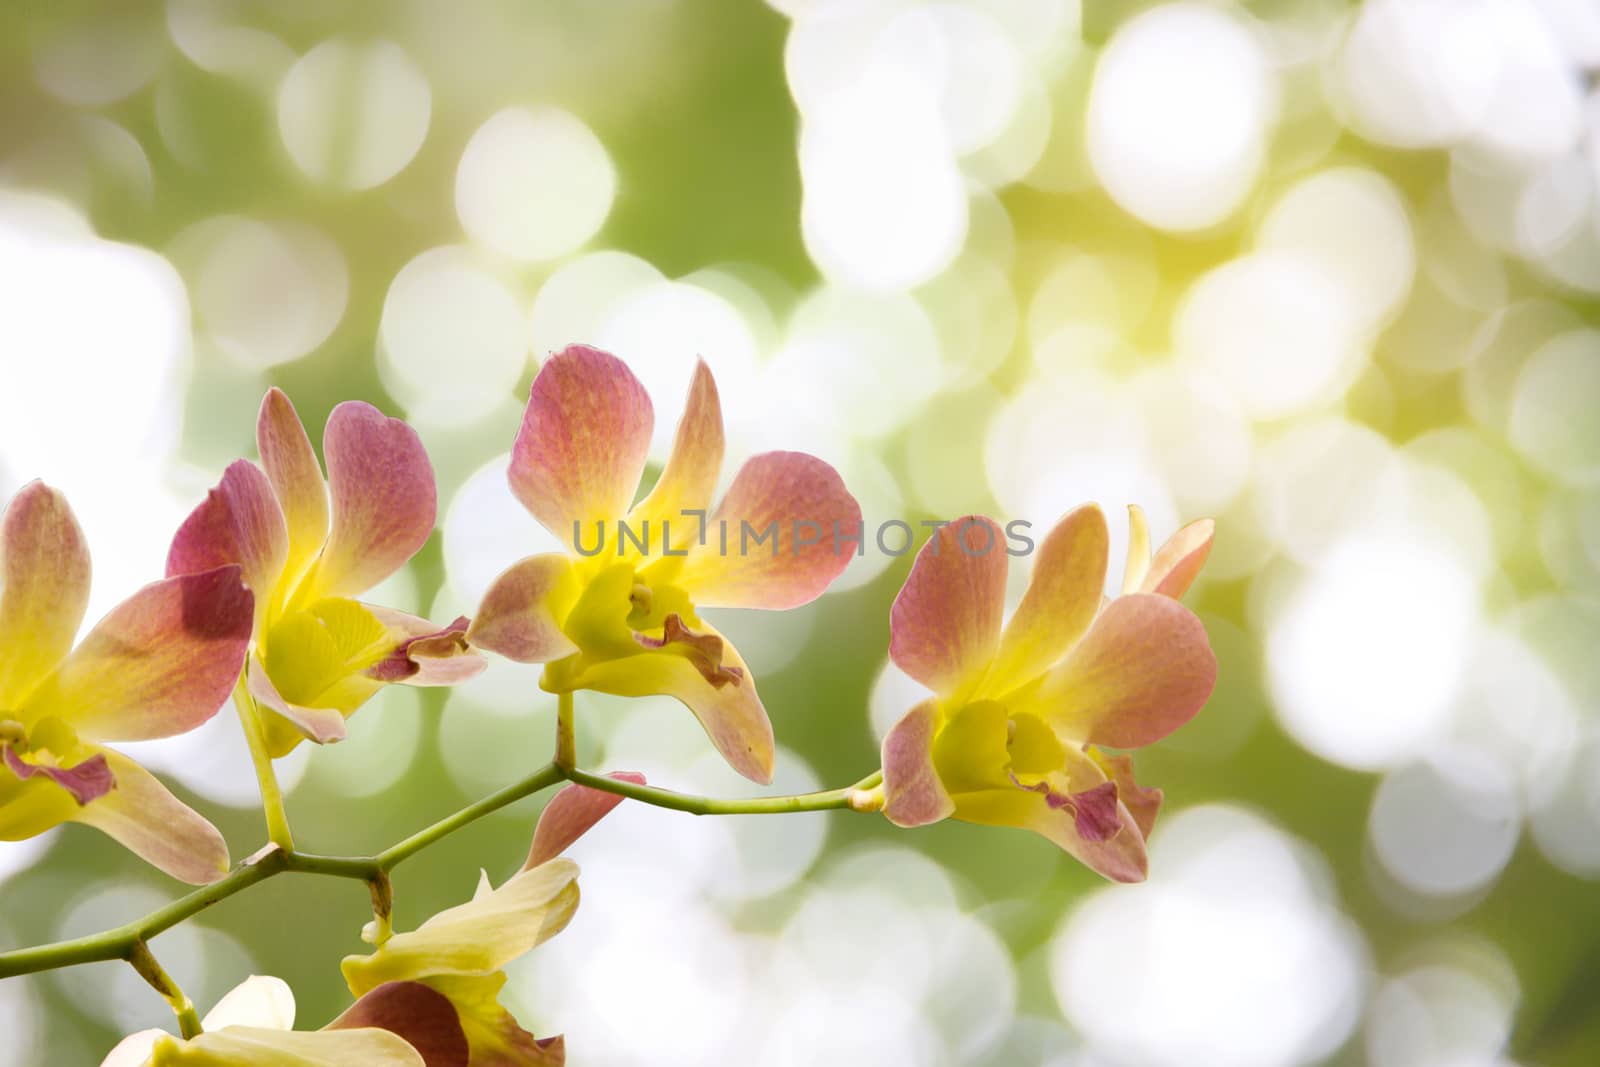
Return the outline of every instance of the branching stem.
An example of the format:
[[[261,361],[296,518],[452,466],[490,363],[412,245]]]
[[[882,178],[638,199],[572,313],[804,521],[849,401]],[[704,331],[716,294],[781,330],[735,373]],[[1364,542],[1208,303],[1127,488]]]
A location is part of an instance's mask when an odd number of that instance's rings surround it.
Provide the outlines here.
[[[150,954],[148,940],[205,909],[267,879],[288,872],[343,878],[366,883],[372,895],[378,943],[388,938],[393,894],[388,873],[398,864],[450,834],[506,806],[565,780],[659,807],[701,815],[773,814],[835,810],[871,811],[881,804],[881,771],[841,789],[793,795],[727,799],[699,796],[623,781],[563,764],[557,759],[524,778],[461,809],[370,857],[324,856],[296,851],[276,838],[215,883],[204,886],[132,922],[95,934],[0,954],[0,979],[98,961],[127,959],[172,1004],[187,1037],[200,1027],[192,1004]],[[266,750],[259,746],[254,704],[245,693],[239,708],[253,752],[260,752],[266,769],[262,779],[264,797],[269,786],[278,803],[265,802],[269,822],[288,840],[288,828]],[[571,742],[571,694],[562,697],[564,727],[557,734]]]

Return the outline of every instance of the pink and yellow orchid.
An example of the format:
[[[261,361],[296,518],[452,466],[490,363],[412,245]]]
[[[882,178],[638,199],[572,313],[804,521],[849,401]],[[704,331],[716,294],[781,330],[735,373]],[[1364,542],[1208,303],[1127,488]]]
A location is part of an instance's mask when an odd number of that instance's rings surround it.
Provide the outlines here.
[[[860,508],[831,466],[805,453],[772,452],[754,456],[740,469],[716,510],[708,508],[721,470],[725,442],[719,399],[711,373],[703,362],[697,366],[669,459],[650,494],[634,504],[653,431],[653,406],[641,384],[620,360],[595,348],[573,345],[549,358],[534,382],[509,469],[511,490],[535,518],[576,552],[533,556],[514,564],[488,589],[467,636],[472,643],[523,663],[545,663],[541,686],[552,693],[587,689],[625,696],[664,694],[676,697],[695,714],[718,750],[737,771],[758,782],[770,782],[774,756],[773,732],[750,672],[732,645],[697,615],[701,607],[788,609],[816,599],[847,565],[852,552],[839,546],[860,536]]]
[[[84,537],[63,495],[36,480],[19,491],[0,518],[0,776],[0,840],[23,840],[69,820],[94,826],[172,876],[197,885],[211,881],[228,871],[228,848],[217,830],[131,759],[96,742],[134,741],[178,735],[206,722],[225,701],[242,665],[250,629],[252,598],[235,566],[222,566],[149,584],[109,612],[74,649],[73,643],[88,603],[91,564]]]
[[[410,427],[362,402],[343,402],[332,410],[325,429],[326,481],[300,419],[286,395],[274,387],[264,398],[256,428],[262,467],[241,459],[229,466],[219,484],[183,523],[170,546],[168,575],[186,574],[226,563],[238,563],[256,596],[253,638],[244,687],[264,713],[266,747],[272,757],[284,755],[305,738],[322,744],[344,738],[345,719],[386,684],[449,685],[474,676],[485,664],[465,647],[465,618],[441,628],[417,617],[352,599],[394,573],[420,549],[432,531],[437,511],[433,471],[419,438]]]
[[[577,866],[559,854],[623,801],[620,795],[570,784],[556,794],[542,811],[524,867],[496,890],[483,874],[472,901],[433,916],[415,931],[393,936],[370,955],[346,957],[341,967],[357,1003],[330,1026],[378,1026],[395,1031],[423,1053],[427,1067],[559,1067],[566,1059],[562,1037],[534,1038],[498,1001],[506,964],[564,929],[578,904]],[[620,771],[611,777],[643,785],[643,775]]]
[[[1147,875],[1146,843],[1162,794],[1135,783],[1129,756],[1107,756],[1099,746],[1128,750],[1155,742],[1189,720],[1206,702],[1215,683],[1216,664],[1202,623],[1176,599],[1189,587],[1208,553],[1213,525],[1207,520],[1184,528],[1151,560],[1142,513],[1132,511],[1133,531],[1122,596],[1103,603],[1109,540],[1104,514],[1091,504],[1067,515],[1041,543],[1031,582],[1010,622],[1002,626],[1008,564],[1000,528],[990,519],[974,515],[943,526],[921,551],[892,609],[890,655],[896,665],[935,693],[897,722],[883,741],[885,816],[900,826],[918,826],[952,816],[963,821],[1026,828],[1041,834],[1108,878],[1129,883]]]
[[[102,1062],[101,1067],[351,1067],[435,1067],[418,1049],[387,1028],[374,1025],[331,1027],[309,1032],[292,1030],[297,1007],[291,990],[282,980],[269,976],[252,976],[224,996],[201,1022],[203,1032],[186,1040],[157,1029],[141,1031],[124,1038]],[[415,1005],[415,1023],[425,1027],[432,1021],[426,1005]]]

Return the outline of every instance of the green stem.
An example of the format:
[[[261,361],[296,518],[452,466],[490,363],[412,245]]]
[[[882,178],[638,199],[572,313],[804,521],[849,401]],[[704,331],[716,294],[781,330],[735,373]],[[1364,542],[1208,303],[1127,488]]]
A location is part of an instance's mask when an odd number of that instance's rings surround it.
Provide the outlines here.
[[[293,852],[294,845],[283,797],[266,744],[259,710],[242,677],[234,693],[234,700],[248,745],[258,782],[269,839],[287,852]]]
[[[576,749],[574,703],[574,695],[570,691],[558,693],[557,737],[556,752],[553,762],[558,766],[569,770],[576,768]]]
[[[687,794],[634,783],[576,769],[561,772],[569,781],[659,807],[701,815],[771,814],[846,809],[871,810],[863,807],[867,797],[883,778],[880,770],[853,785],[839,789],[803,794],[735,799],[723,799]]]
[[[182,1036],[187,1039],[198,1036],[202,1031],[201,1023],[193,1003],[177,983],[162,967],[150,951],[144,940],[140,939],[133,943],[126,958],[136,971],[168,1002],[178,1019]]]
[[[550,763],[521,780],[470,805],[370,857],[325,856],[303,853],[269,844],[218,881],[202,887],[133,922],[92,935],[0,954],[0,979],[91,962],[120,959],[134,962],[136,954],[153,961],[146,944],[150,939],[207,908],[269,878],[287,871],[363,881],[372,889],[380,933],[383,928],[382,909],[388,898],[388,872],[402,861],[474,821],[563,780],[567,780],[660,807],[697,814],[755,814],[849,809],[873,811],[882,776],[879,771],[846,788],[806,794],[729,800],[690,795],[619,780]]]

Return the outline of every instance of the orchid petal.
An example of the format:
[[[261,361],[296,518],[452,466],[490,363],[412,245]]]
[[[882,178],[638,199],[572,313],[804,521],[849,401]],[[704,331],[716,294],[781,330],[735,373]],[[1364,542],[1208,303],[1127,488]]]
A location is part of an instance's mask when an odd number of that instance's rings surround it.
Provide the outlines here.
[[[296,1005],[292,990],[283,980],[274,976],[251,975],[224,995],[202,1019],[202,1028],[208,1031],[233,1026],[250,1026],[268,1029],[291,1030],[295,1019]]]
[[[572,345],[550,357],[536,376],[512,454],[508,477],[513,494],[544,527],[563,542],[569,544],[580,526],[598,521],[616,521],[628,512],[645,465],[653,429],[653,409],[646,391],[624,363],[608,353],[583,345]]]
[[[706,527],[704,541],[689,548],[677,582],[701,606],[783,610],[805,604],[819,597],[850,562],[862,535],[860,507],[832,466],[812,456],[795,452],[771,452],[754,456],[741,468]]]
[[[315,594],[326,597],[352,596],[371,588],[403,566],[425,544],[435,524],[437,501],[433,469],[418,434],[402,420],[387,417],[369,404],[351,401],[338,404],[330,414],[323,438],[332,506],[329,536],[314,570]]]
[[[623,696],[669,695],[677,698],[694,714],[721,755],[737,772],[762,785],[771,782],[775,758],[775,743],[772,728],[752,676],[732,644],[704,622],[701,631],[722,639],[723,682],[719,685],[708,678],[693,658],[670,651],[646,652],[596,664],[583,671],[577,687]]]
[[[507,979],[503,972],[480,976],[449,976],[430,978],[428,984],[448,997],[453,1004],[469,1047],[471,1067],[562,1067],[565,1062],[564,1042],[561,1036],[539,1039],[524,1029],[513,1015],[499,1003],[498,996]]]
[[[318,744],[326,744],[341,741],[347,736],[345,717],[337,708],[313,707],[292,703],[284,698],[273,683],[264,666],[258,660],[253,662],[246,676],[247,689],[257,704],[278,716],[299,735]],[[268,748],[275,758],[287,753],[298,741],[278,738],[276,743],[269,743]],[[280,732],[270,729],[273,724],[269,717],[269,740]]]
[[[529,855],[522,869],[530,869],[558,856],[622,802],[624,796],[574,783],[564,787],[553,796],[541,813],[535,829]],[[609,773],[607,777],[640,785],[647,783],[645,776],[637,772],[620,771]]]
[[[214,826],[175,797],[155,776],[121,753],[102,749],[116,780],[116,789],[71,814],[74,820],[99,829],[153,865],[181,881],[196,885],[212,882],[226,874],[230,863],[226,843]]]
[[[714,492],[720,473],[725,447],[720,401],[713,376],[702,359],[697,364],[683,415],[677,427],[672,451],[653,489],[628,515],[629,525],[641,529],[660,528],[664,538],[672,523],[682,531],[700,529],[693,512],[698,512],[701,520]],[[673,540],[674,545],[685,545],[689,540],[681,531]]]
[[[524,558],[497,577],[486,592],[466,635],[469,643],[522,663],[543,663],[577,653],[578,649],[562,631],[561,621],[578,596],[578,584],[571,559],[558,553]]]
[[[151,1067],[349,1067],[355,1063],[365,1067],[427,1067],[419,1053],[398,1036],[386,1030],[374,1028],[302,1032],[240,1027],[231,1027],[225,1030],[204,1033],[185,1041],[166,1036],[157,1039]]]
[[[577,866],[567,859],[557,859],[529,870],[520,871],[499,888],[479,893],[470,901],[434,915],[414,931],[396,934],[372,955],[345,957],[340,967],[353,994],[360,996],[386,982],[454,975],[488,975],[561,931],[569,921],[578,903]]]
[[[1120,800],[1132,816],[1142,836],[1148,838],[1153,829],[1164,795],[1162,789],[1141,787],[1135,779],[1132,757],[1124,754],[1102,758],[1112,779],[1116,784]]]
[[[1110,538],[1103,513],[1097,505],[1080,507],[1062,519],[1042,541],[1029,585],[1018,608],[1004,630],[995,659],[978,693],[1000,695],[1039,677],[1086,633],[1099,609],[1105,581]]]
[[[1169,539],[1156,554],[1140,586],[1142,592],[1155,593],[1176,599],[1182,597],[1198,575],[1208,556],[1213,541],[1215,525],[1212,519],[1202,519],[1183,527]]]
[[[933,759],[933,743],[938,724],[937,703],[931,698],[912,709],[885,736],[882,746],[883,781],[885,802],[883,812],[892,823],[904,827],[913,827],[937,822],[954,813],[955,805],[941,781]]]
[[[1122,591],[1124,595],[1142,591],[1142,584],[1149,571],[1151,560],[1151,552],[1148,525],[1143,509],[1137,505],[1128,505],[1129,537],[1125,563]]]
[[[376,680],[424,687],[456,685],[477,676],[486,668],[486,660],[469,647],[466,637],[469,622],[463,615],[442,629],[425,619],[390,609],[363,603],[364,608],[386,627],[393,646],[388,654],[364,673]]]
[[[70,727],[57,718],[46,717],[29,728],[26,740],[29,752],[25,760],[8,744],[4,746],[4,769],[0,769],[0,840],[23,840],[37,835],[73,818],[83,808],[70,785],[82,796],[104,795],[96,783],[101,775],[114,782],[114,776],[101,749],[80,740]],[[68,782],[62,783],[46,767],[68,767]],[[83,767],[76,777],[71,773]]]
[[[455,1006],[447,996],[419,981],[386,982],[369,991],[324,1029],[376,1028],[392,1032],[403,1039],[418,1052],[427,1067],[468,1067],[471,1062],[469,1045]]]
[[[1088,840],[1079,832],[1077,812],[1068,808],[1051,806],[1046,795],[1019,789],[1009,791],[995,790],[966,794],[958,798],[957,817],[963,820],[988,825],[1011,826],[1031,830],[1045,837],[1092,869],[1114,881],[1128,883],[1143,881],[1149,870],[1144,840],[1133,817],[1124,806],[1117,806],[1120,829],[1108,838],[1097,841]]]
[[[90,739],[110,741],[140,740],[178,735],[205,723],[220,708],[239,677],[253,626],[253,596],[241,581],[240,567],[230,565],[201,573],[182,575],[149,584],[116,607],[95,626],[52,678],[36,691],[23,710],[26,717],[55,714]]]
[[[284,516],[290,546],[285,565],[285,577],[290,584],[298,583],[327,541],[329,526],[328,493],[322,471],[303,424],[286,394],[275,387],[268,390],[261,405],[257,425],[257,445],[265,472],[272,485]]]
[[[63,494],[35,480],[18,491],[0,517],[0,653],[0,707],[15,708],[66,657],[86,609],[90,585],[90,559],[83,534]]]
[[[319,600],[278,620],[267,635],[265,659],[256,661],[247,680],[252,696],[287,721],[279,723],[269,718],[268,748],[275,758],[294,748],[301,736],[321,744],[342,739],[346,731],[342,721],[383,688],[385,681],[368,673],[404,642],[371,608],[347,598],[332,597]],[[454,635],[435,641],[433,652],[462,651]],[[459,665],[433,673],[458,674]],[[392,613],[389,621],[412,617]],[[433,631],[431,623],[413,622]]]
[[[1135,594],[1114,599],[1102,612],[1086,636],[1046,678],[1034,700],[1040,715],[1052,723],[1061,735],[1116,748],[1136,748],[1161,739],[1193,717],[1210,697],[1218,668],[1203,625],[1185,606],[1163,595]]]
[[[183,522],[173,540],[166,563],[167,576],[194,574],[230,564],[239,564],[245,584],[255,593],[255,615],[258,625],[267,610],[288,557],[289,537],[282,512],[267,476],[246,460],[237,460],[227,468],[220,482]]]
[[[984,516],[968,516],[941,526],[919,552],[911,571],[892,606],[890,656],[905,673],[941,695],[950,695],[978,680],[991,664],[1000,638],[1008,561],[998,525]]]
[[[1142,833],[1128,808],[1118,801],[1117,788],[1097,763],[1081,750],[1065,749],[1061,751],[1061,768],[1028,785],[1014,779],[1012,788],[986,788],[956,795],[956,817],[968,822],[1018,827],[1039,833],[1105,877],[1121,882],[1143,881],[1148,866]]]
[[[159,1029],[147,1029],[127,1036],[112,1049],[101,1063],[100,1067],[145,1067],[150,1060],[158,1039],[165,1037],[170,1040],[170,1035],[167,1031]]]
[[[20,780],[26,782],[40,775],[66,791],[80,807],[110,792],[115,786],[115,780],[104,754],[96,754],[67,767],[31,762],[24,759],[10,746],[0,748],[6,767]]]

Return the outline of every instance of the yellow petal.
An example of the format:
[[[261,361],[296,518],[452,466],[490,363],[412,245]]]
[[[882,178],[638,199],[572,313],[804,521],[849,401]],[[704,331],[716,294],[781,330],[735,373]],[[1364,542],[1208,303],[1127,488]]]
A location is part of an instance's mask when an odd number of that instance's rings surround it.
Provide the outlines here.
[[[1151,553],[1147,520],[1139,505],[1130,505],[1128,509],[1129,515],[1129,537],[1122,590],[1124,594],[1132,593],[1140,590],[1151,564]]]
[[[454,976],[429,979],[428,985],[447,996],[454,1005],[470,1051],[470,1064],[491,1067],[561,1067],[565,1061],[562,1038],[539,1039],[524,1029],[515,1017],[498,1001],[498,994],[508,978],[502,972],[484,976]]]
[[[229,858],[226,842],[212,824],[173,795],[154,775],[121,753],[101,748],[117,781],[115,790],[71,812],[70,819],[95,827],[164,872],[189,884],[206,884],[227,874]]]
[[[290,1032],[234,1026],[226,1030],[207,1032],[186,1041],[167,1036],[157,1040],[151,1067],[356,1067],[426,1067],[421,1055],[402,1039],[388,1031],[374,1028],[305,1032]]]
[[[577,866],[569,860],[557,859],[534,868],[520,871],[499,888],[475,896],[473,900],[435,915],[414,931],[397,934],[371,955],[346,957],[340,965],[353,995],[359,996],[388,981],[417,980],[437,976],[490,974],[563,929],[578,905]]]
[[[652,537],[659,541],[669,530],[674,551],[685,548],[696,541],[720,473],[724,450],[723,426],[718,392],[710,370],[703,360],[697,363],[685,409],[677,428],[671,454],[652,491],[627,515],[630,528],[652,531]],[[686,513],[689,509],[703,512],[698,516]]]
[[[732,643],[703,621],[697,631],[702,638],[717,638],[721,643],[717,680],[709,679],[696,660],[677,651],[678,646],[670,644],[659,651],[647,651],[589,666],[578,675],[573,686],[623,696],[669,695],[677,698],[694,714],[721,755],[740,774],[760,784],[770,783],[775,761],[775,743],[772,727],[757,690],[753,676]]]
[[[90,562],[83,534],[63,494],[35,480],[18,492],[0,517],[0,708],[15,708],[66,656],[87,606],[90,584]]]
[[[267,1029],[292,1030],[296,1012],[295,998],[288,984],[275,976],[252,975],[224,995],[202,1020],[202,1029],[210,1031],[232,1026],[250,1026]]]
[[[1100,606],[1106,577],[1109,537],[1103,512],[1094,504],[1078,508],[1060,521],[1043,540],[1036,558],[1033,575],[1018,609],[1005,627],[993,663],[976,693],[978,697],[1002,695],[1040,676],[1062,657],[1088,630]]]

